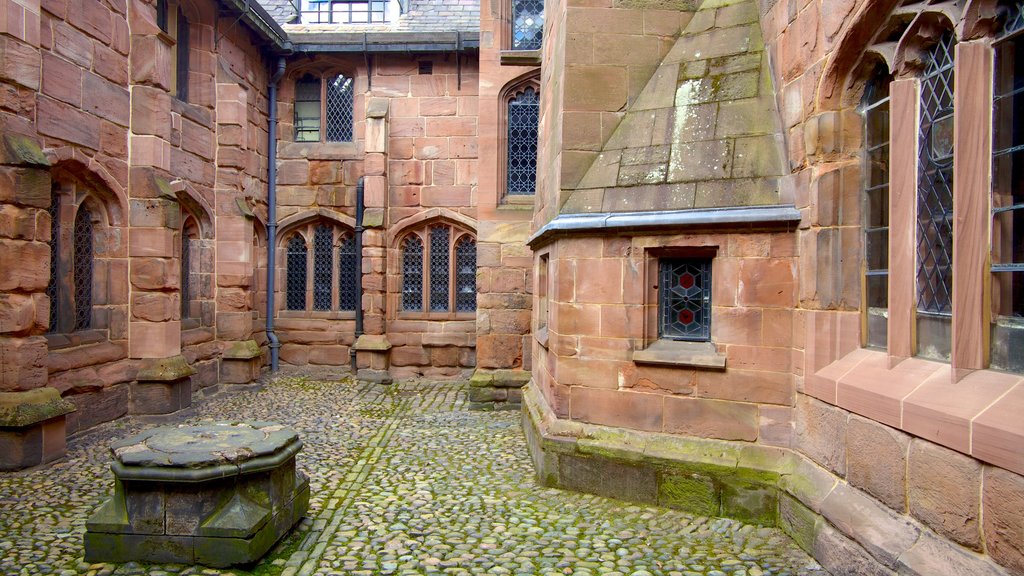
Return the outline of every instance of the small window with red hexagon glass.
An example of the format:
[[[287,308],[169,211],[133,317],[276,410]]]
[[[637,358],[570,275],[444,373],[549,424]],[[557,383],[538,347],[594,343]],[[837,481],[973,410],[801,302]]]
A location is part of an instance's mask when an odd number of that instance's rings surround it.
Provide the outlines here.
[[[659,297],[659,338],[689,341],[710,341],[711,307],[711,259],[661,259],[659,263],[660,284]]]

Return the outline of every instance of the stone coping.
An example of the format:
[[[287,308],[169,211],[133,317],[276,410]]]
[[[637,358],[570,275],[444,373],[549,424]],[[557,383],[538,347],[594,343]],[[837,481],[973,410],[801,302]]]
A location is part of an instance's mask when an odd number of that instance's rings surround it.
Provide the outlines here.
[[[190,426],[186,425],[158,427],[113,443],[110,449],[115,460],[111,466],[117,478],[124,480],[187,482],[200,482],[276,468],[294,456],[301,449],[302,443],[294,429],[273,422],[220,422],[209,424]]]
[[[765,487],[778,490],[779,512],[774,521],[811,555],[823,562],[821,543],[837,530],[850,548],[848,557],[834,558],[827,568],[836,573],[864,573],[863,558],[876,565],[871,573],[898,573],[904,575],[969,574],[977,576],[1006,576],[1008,572],[988,558],[941,538],[909,516],[899,514],[792,449],[732,441],[715,440],[614,428],[559,419],[533,380],[524,388],[523,401],[524,427],[530,442],[531,454],[542,485],[561,487],[558,465],[552,476],[547,469],[551,456],[602,460],[621,470],[648,470],[649,474],[635,476],[659,483],[657,490],[674,478],[703,476],[722,477],[737,476],[754,499],[763,497]],[[639,486],[612,497],[627,499],[642,491]],[[852,551],[859,545],[866,553],[862,558]],[[730,516],[730,510],[723,505],[722,513]]]
[[[389,350],[392,346],[386,336],[382,335],[374,335],[362,334],[351,347],[358,351],[374,351],[383,352]]]
[[[1019,474],[1024,474],[1024,420],[1020,416],[1024,411],[1024,376],[988,370],[975,371],[954,383],[951,365],[917,358],[905,359],[890,367],[889,355],[881,351],[857,349],[805,378],[805,393],[820,400]]]
[[[195,369],[180,355],[172,357],[140,360],[136,380],[144,382],[171,382],[189,377],[196,373]]]
[[[61,397],[60,392],[54,388],[38,388],[33,390],[18,392],[0,392],[0,427],[13,428],[23,428],[76,411],[75,405]]]
[[[634,351],[632,358],[635,363],[644,364],[689,367],[703,369],[722,370],[726,369],[726,355],[718,352],[714,344],[710,342],[692,342],[659,339],[643,349]]]
[[[253,340],[231,342],[224,350],[222,354],[222,359],[234,359],[249,360],[260,356],[262,352],[258,344]]]

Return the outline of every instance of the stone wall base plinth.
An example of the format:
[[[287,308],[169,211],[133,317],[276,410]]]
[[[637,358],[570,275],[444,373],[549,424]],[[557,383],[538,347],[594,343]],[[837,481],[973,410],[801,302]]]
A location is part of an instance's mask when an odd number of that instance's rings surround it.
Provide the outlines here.
[[[192,400],[192,388],[191,377],[196,371],[180,356],[160,359],[146,359],[141,361],[136,381],[131,384],[129,392],[129,413],[137,415],[156,415],[172,413],[191,406]]]
[[[51,462],[62,457],[66,448],[66,414],[75,411],[74,406],[62,398],[57,390],[51,387],[22,392],[0,393],[0,471],[18,470]]]

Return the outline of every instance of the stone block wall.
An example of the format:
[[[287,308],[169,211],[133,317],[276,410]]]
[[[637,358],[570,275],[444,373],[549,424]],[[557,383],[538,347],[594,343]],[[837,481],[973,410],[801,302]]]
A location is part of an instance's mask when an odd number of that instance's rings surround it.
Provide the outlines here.
[[[182,357],[198,371],[190,383],[198,390],[217,383],[221,351],[233,341],[252,340],[253,208],[265,201],[267,72],[256,35],[206,1],[181,7],[190,22],[190,59],[187,103],[171,95],[171,44],[156,25],[156,2],[50,1],[3,3],[2,46],[0,128],[5,140],[4,170],[11,170],[0,196],[0,242],[9,242],[16,261],[0,264],[3,269],[19,271],[0,290],[1,393],[48,387],[55,388],[78,409],[67,416],[68,434],[126,414],[139,369]],[[71,295],[74,216],[87,209],[92,220],[91,313],[88,330],[76,330]],[[181,289],[182,227],[187,216],[196,223],[194,304],[182,318]],[[54,264],[61,302],[51,303],[46,292],[51,275],[50,240],[55,217],[59,219],[61,254]],[[51,304],[59,307],[55,330],[49,332]],[[60,198],[59,210],[49,214],[53,195]]]
[[[321,55],[289,66],[280,94],[281,141],[278,159],[278,190],[279,238],[283,240],[290,228],[323,217],[349,230],[354,226],[356,185],[362,176],[365,183],[365,233],[363,239],[363,295],[364,333],[384,337],[391,345],[385,365],[360,367],[378,370],[389,365],[394,376],[421,374],[453,376],[475,365],[475,322],[473,313],[408,313],[400,311],[401,257],[398,244],[408,231],[421,230],[433,223],[446,222],[479,237],[476,206],[478,199],[478,64],[475,55],[461,55],[461,79],[455,56],[374,55],[369,80],[365,58]],[[294,80],[311,71],[318,74],[330,70],[354,77],[354,102],[353,143],[294,143]],[[347,364],[354,337],[354,312],[284,311],[284,290],[277,292],[278,334],[282,341],[281,360],[297,365],[318,364],[338,366]],[[278,286],[284,286],[284,256],[279,247]],[[429,64],[430,72],[420,73],[420,64]]]

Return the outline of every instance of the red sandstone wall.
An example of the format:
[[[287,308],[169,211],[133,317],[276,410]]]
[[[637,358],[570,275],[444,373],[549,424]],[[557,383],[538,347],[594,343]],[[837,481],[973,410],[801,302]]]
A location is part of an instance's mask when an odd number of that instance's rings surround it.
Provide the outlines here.
[[[2,184],[0,242],[10,245],[0,266],[21,280],[0,285],[0,343],[4,392],[53,385],[80,408],[68,417],[70,433],[121,415],[128,409],[128,388],[140,360],[169,358],[181,354],[199,370],[192,383],[196,389],[217,383],[220,352],[227,342],[252,338],[252,220],[241,213],[237,200],[255,206],[265,195],[266,68],[252,34],[229,18],[219,19],[214,3],[185,4],[184,9],[191,21],[190,95],[188,104],[170,96],[170,46],[158,37],[153,3],[48,0],[47,2],[5,2],[0,41],[4,45],[0,75],[0,132],[21,135],[44,151],[53,167],[26,168],[24,159],[8,154],[2,169],[11,175],[30,174],[33,179],[9,178]],[[50,179],[69,194],[68,210],[88,189],[104,217],[98,225],[93,284],[93,328],[89,332],[46,337],[50,220],[45,209],[50,204]],[[194,322],[182,323],[179,297],[182,214],[192,212],[203,228],[196,291],[200,301]]]

